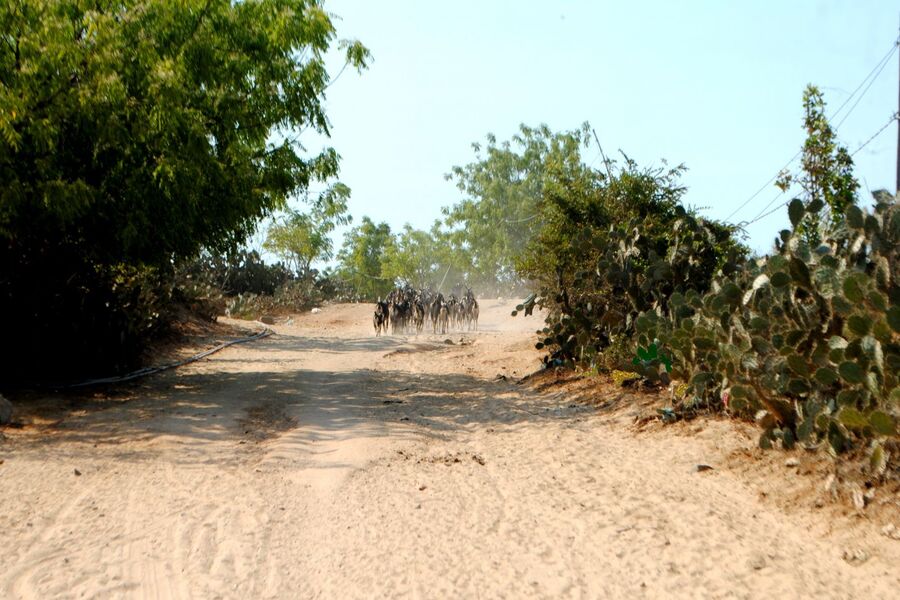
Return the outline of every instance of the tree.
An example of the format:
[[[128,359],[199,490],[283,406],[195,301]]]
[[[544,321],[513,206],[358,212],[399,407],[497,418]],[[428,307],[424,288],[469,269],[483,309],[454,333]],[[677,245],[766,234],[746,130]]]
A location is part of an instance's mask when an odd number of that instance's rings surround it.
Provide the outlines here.
[[[394,285],[393,279],[385,276],[383,266],[386,254],[390,252],[394,242],[390,227],[384,222],[376,225],[369,217],[364,216],[360,225],[347,232],[341,250],[338,254],[339,266],[337,272],[339,277],[350,285],[355,291],[357,298],[370,300],[387,295]]]
[[[512,140],[498,143],[495,136],[488,134],[485,148],[478,144],[473,144],[477,160],[463,167],[457,166],[446,177],[469,197],[445,210],[448,238],[455,247],[466,250],[470,257],[473,280],[502,287],[518,285],[521,281],[515,269],[516,256],[521,253],[540,226],[539,209],[543,193],[546,159],[550,154],[567,155],[568,161],[580,162],[580,148],[588,144],[590,126],[586,123],[580,130],[553,134],[545,124],[533,129],[522,124]]]
[[[333,148],[308,157],[295,138],[296,132],[310,129],[327,135],[329,127],[322,100],[330,81],[323,55],[335,42],[335,25],[319,0],[185,0],[177,3],[160,0],[37,0],[0,3],[0,298],[0,311],[21,316],[16,323],[40,351],[62,326],[87,357],[102,347],[116,356],[124,354],[115,348],[129,340],[133,351],[153,320],[131,329],[120,324],[145,318],[134,299],[119,297],[124,281],[134,282],[141,297],[159,292],[159,282],[178,260],[195,256],[202,247],[217,252],[238,247],[263,217],[285,206],[288,198],[306,189],[312,181],[326,181],[337,174],[339,157]],[[340,42],[349,65],[364,69],[369,53],[359,42]]]
[[[347,200],[350,194],[350,189],[339,182],[318,197],[310,212],[304,213],[294,210],[289,210],[282,221],[276,223],[269,228],[264,246],[268,250],[274,253],[290,264],[298,275],[303,276],[310,272],[312,262],[320,260],[330,260],[333,256],[333,245],[330,235],[337,225],[348,225],[352,220],[347,208]]]
[[[545,309],[547,326],[538,347],[551,350],[546,362],[621,368],[631,363],[641,317],[669,314],[671,300],[690,292],[705,293],[727,264],[729,269],[742,261],[746,251],[734,240],[735,227],[704,219],[681,204],[686,188],[679,182],[685,167],[663,168],[641,168],[626,156],[621,167],[608,160],[602,172],[552,153],[546,160],[544,194],[541,210],[541,229],[534,235],[517,263],[518,272],[532,283],[534,294],[516,310],[532,311],[535,303]]]
[[[802,172],[796,176],[788,172],[782,172],[775,184],[786,192],[793,182],[799,183],[803,191],[801,203],[794,206],[804,206],[805,216],[802,221],[797,223],[798,231],[806,241],[815,246],[823,238],[821,227],[830,228],[842,224],[847,207],[857,203],[857,192],[859,185],[853,174],[853,162],[846,148],[838,144],[835,133],[825,114],[825,101],[822,93],[816,86],[808,85],[803,94],[804,126],[807,136],[803,146],[801,160]],[[790,212],[799,214],[798,207]]]

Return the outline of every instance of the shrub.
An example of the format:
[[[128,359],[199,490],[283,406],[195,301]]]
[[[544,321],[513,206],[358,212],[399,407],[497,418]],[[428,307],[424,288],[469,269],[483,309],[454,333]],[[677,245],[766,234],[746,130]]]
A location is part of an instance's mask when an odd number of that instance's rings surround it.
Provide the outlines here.
[[[798,441],[813,445],[825,440],[834,452],[846,451],[857,442],[881,438],[897,435],[896,423],[900,409],[900,287],[898,283],[897,253],[900,246],[900,205],[886,193],[879,193],[872,213],[851,204],[842,219],[829,218],[832,226],[818,228],[819,244],[812,248],[806,219],[823,223],[821,203],[804,206],[801,200],[791,202],[790,213],[794,230],[782,230],[775,255],[748,262],[738,276],[718,282],[710,293],[674,296],[671,319],[644,314],[638,324],[640,342],[657,338],[674,354],[676,374],[690,383],[687,409],[702,406],[755,417],[764,428],[760,443],[764,448],[778,441],[787,448]]]
[[[223,295],[232,296],[241,294],[273,295],[279,287],[297,276],[282,262],[271,265],[264,263],[256,251],[242,250],[231,254],[217,255],[207,252],[202,253],[198,258],[183,265],[179,271],[179,282],[182,286],[205,285],[217,288]]]
[[[596,366],[605,363],[606,368],[622,368],[621,355],[635,356],[634,334],[638,319],[643,313],[667,314],[672,296],[690,291],[699,294],[708,290],[715,275],[727,272],[746,251],[733,238],[733,228],[697,216],[679,203],[685,190],[677,183],[683,169],[641,170],[627,158],[624,168],[606,176],[586,169],[551,170],[555,180],[546,186],[543,207],[546,222],[520,261],[520,271],[537,284],[537,294],[516,310],[530,310],[536,303],[549,311],[539,348],[548,348],[547,364]],[[611,346],[617,349],[611,365],[606,352]]]

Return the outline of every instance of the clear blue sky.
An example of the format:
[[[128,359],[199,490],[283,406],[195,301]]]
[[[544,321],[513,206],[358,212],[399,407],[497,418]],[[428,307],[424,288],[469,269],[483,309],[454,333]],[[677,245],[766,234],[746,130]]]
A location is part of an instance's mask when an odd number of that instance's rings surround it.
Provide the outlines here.
[[[686,165],[687,204],[704,207],[707,215],[723,219],[775,174],[798,150],[803,141],[801,95],[807,82],[824,89],[831,112],[839,106],[893,45],[900,23],[900,5],[895,1],[698,1],[608,2],[392,1],[332,0],[325,7],[338,16],[339,37],[359,37],[375,57],[369,70],[360,75],[349,70],[328,90],[327,109],[333,126],[331,143],[342,156],[341,180],[352,188],[351,210],[357,222],[363,214],[398,228],[406,222],[426,228],[440,215],[440,207],[460,200],[459,191],[442,177],[454,165],[468,163],[474,156],[470,145],[492,131],[502,140],[512,135],[519,124],[547,123],[554,130],[571,129],[588,120],[595,127],[608,154],[620,149],[643,165],[659,164],[661,159]],[[896,54],[838,133],[851,152],[886,122],[898,107],[898,67]],[[896,123],[856,156],[856,172],[864,187],[894,189]],[[788,223],[784,210],[749,228],[751,246],[767,251],[777,231]],[[771,185],[732,220],[751,219],[778,193]]]

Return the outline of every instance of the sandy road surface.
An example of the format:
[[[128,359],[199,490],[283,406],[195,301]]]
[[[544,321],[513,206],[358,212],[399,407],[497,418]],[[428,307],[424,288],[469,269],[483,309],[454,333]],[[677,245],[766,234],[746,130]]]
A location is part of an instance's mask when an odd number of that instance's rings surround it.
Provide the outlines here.
[[[40,436],[9,432],[0,450],[0,598],[137,598],[602,597],[761,598],[768,597],[897,598],[900,590],[900,543],[887,538],[858,540],[854,529],[835,533],[812,508],[783,512],[727,468],[697,474],[694,465],[719,459],[721,423],[692,436],[664,432],[637,434],[615,418],[552,391],[542,392],[512,382],[538,366],[530,335],[538,322],[508,318],[509,306],[487,301],[479,334],[373,338],[368,306],[329,306],[319,314],[298,317],[267,340],[226,350],[208,360],[147,381],[136,399],[99,410],[76,412]],[[847,544],[860,543],[869,560],[855,565],[841,558]]]

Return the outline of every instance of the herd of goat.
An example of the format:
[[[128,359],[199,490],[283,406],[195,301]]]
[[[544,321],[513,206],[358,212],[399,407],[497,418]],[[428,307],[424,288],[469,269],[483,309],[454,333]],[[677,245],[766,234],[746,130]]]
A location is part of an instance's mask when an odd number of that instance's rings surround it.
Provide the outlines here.
[[[385,299],[377,301],[373,321],[377,337],[383,333],[401,334],[414,332],[419,335],[426,327],[430,327],[435,334],[445,334],[452,328],[463,330],[477,330],[479,313],[478,303],[472,290],[468,289],[458,296],[455,289],[446,299],[441,293],[426,289],[424,290],[408,287],[394,289]]]

